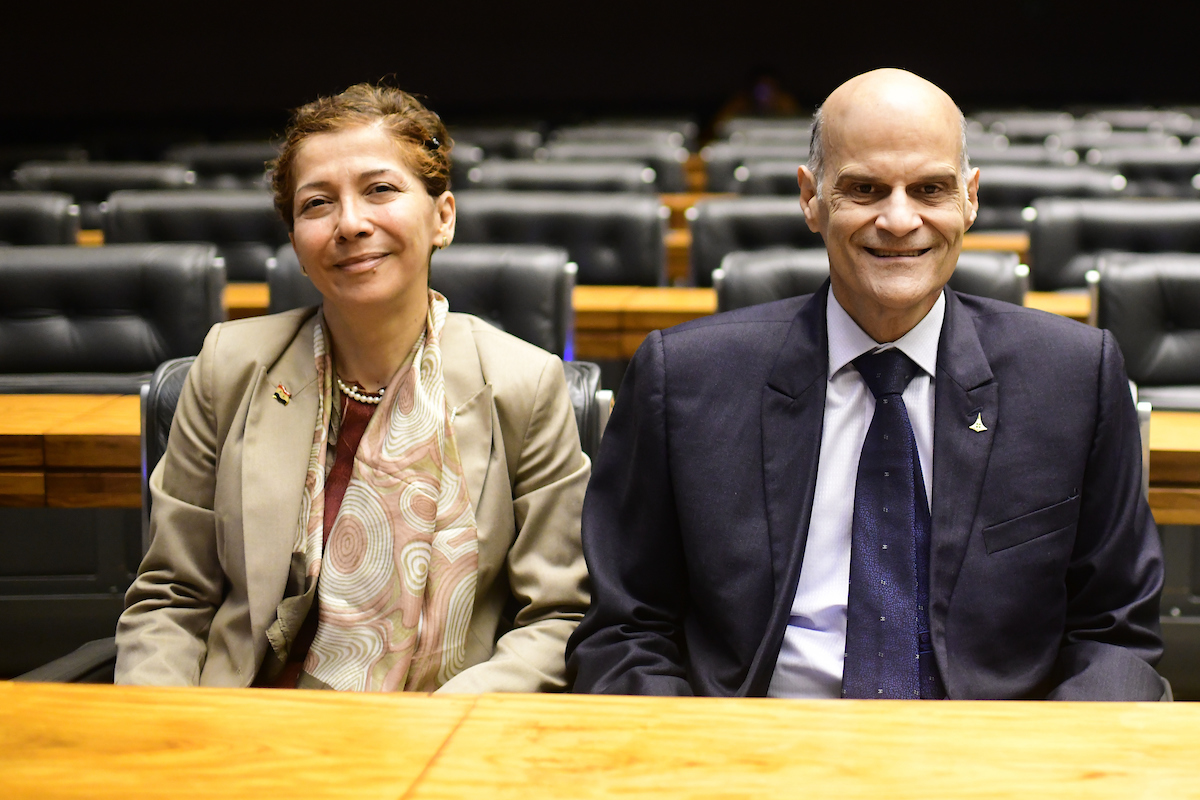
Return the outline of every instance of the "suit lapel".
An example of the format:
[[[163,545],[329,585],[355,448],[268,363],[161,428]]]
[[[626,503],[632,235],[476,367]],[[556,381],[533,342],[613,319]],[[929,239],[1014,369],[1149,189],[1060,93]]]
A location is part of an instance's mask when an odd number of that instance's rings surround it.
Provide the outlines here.
[[[793,600],[805,548],[819,460],[828,366],[828,353],[825,318],[827,287],[814,294],[798,313],[790,326],[761,398],[764,493],[773,578],[773,608],[764,639],[750,667],[741,693],[764,694],[774,667]]]
[[[947,291],[946,314],[939,346],[935,402],[931,545],[930,616],[931,630],[939,664],[948,665],[945,641],[945,624],[951,594],[965,556],[981,496],[995,431],[1000,423],[998,405],[998,386],[979,341],[972,319],[953,291]]]
[[[283,594],[297,532],[298,519],[319,406],[319,395],[313,351],[313,334],[318,315],[307,320],[276,363],[260,367],[247,412],[243,450],[242,480],[243,534],[251,621],[254,631],[264,631],[274,617],[278,598]],[[292,394],[286,405],[274,397],[279,384]]]

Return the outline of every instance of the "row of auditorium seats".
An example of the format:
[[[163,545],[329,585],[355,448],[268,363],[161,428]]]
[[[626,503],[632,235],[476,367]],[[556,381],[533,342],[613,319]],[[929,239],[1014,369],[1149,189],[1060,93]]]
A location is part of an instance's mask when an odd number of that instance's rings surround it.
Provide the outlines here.
[[[654,195],[627,193],[572,193],[465,191],[459,192],[456,240],[464,244],[538,244],[565,248],[578,267],[580,284],[658,285],[664,279],[664,208]],[[1083,287],[1096,255],[1106,250],[1200,252],[1200,200],[1040,197],[1018,210],[1030,190],[1014,178],[1014,185],[997,191],[1010,193],[1012,205],[992,207],[1029,231],[1033,289],[1048,290]],[[197,190],[190,192],[116,192],[105,203],[100,218],[107,243],[204,241],[216,244],[230,281],[264,281],[267,261],[288,241],[286,228],[276,215],[269,193],[252,190]],[[728,252],[784,246],[820,247],[820,236],[810,231],[795,197],[710,198],[690,208],[692,279],[697,286],[711,286],[711,275]],[[78,215],[67,195],[0,193],[0,241],[16,245],[69,243],[78,229]],[[1101,175],[1084,181],[1060,184],[1068,190],[1102,195],[1107,184]]]

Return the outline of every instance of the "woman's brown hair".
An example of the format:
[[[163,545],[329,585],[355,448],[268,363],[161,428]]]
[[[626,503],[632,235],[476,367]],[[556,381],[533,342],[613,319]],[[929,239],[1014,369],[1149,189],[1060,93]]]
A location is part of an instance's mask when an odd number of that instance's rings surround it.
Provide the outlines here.
[[[287,129],[280,155],[271,165],[271,182],[275,206],[290,230],[294,228],[293,203],[296,189],[293,168],[300,147],[311,136],[359,126],[379,125],[400,145],[406,163],[423,183],[428,193],[436,198],[449,189],[449,156],[453,143],[439,117],[410,94],[395,88],[362,83],[350,87],[338,95],[319,98],[295,110]]]

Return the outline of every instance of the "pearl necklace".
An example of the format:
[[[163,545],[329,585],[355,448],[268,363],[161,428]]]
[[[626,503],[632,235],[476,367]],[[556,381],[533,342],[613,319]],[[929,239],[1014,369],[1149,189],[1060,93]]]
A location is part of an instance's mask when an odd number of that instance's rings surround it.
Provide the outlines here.
[[[337,377],[337,383],[342,393],[351,398],[361,403],[371,405],[377,405],[382,401],[386,387],[382,388],[374,395],[362,393],[349,386],[339,377]]]

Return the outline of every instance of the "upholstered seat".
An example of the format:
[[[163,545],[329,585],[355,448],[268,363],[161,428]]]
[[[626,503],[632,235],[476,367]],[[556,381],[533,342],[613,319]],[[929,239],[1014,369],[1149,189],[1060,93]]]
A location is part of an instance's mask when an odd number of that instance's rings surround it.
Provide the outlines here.
[[[711,200],[697,203],[691,221],[692,240],[691,251],[692,278],[696,286],[712,286],[712,272],[719,267],[726,254],[744,250],[760,250],[778,247],[807,248],[824,246],[820,235],[809,230],[798,200],[798,191],[795,197],[749,197]]]

